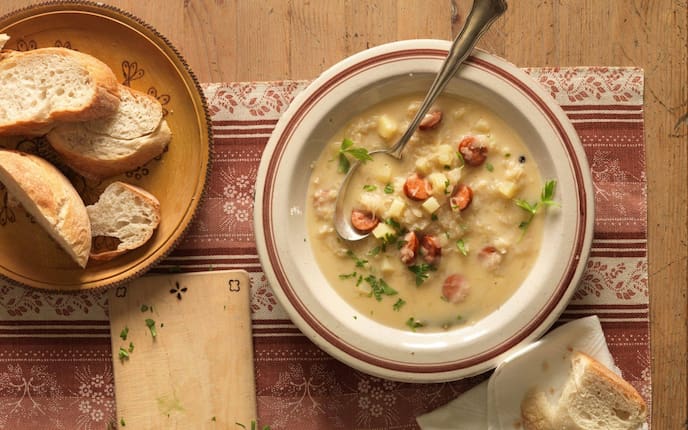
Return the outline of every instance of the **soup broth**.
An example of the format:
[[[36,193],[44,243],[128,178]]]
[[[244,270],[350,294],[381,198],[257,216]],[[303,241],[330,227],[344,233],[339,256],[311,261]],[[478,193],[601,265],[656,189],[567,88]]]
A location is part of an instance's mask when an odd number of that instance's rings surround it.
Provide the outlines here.
[[[338,294],[360,313],[351,318],[367,317],[389,326],[417,331],[445,330],[475,322],[499,308],[523,282],[537,257],[542,239],[543,219],[525,210],[523,202],[533,205],[540,200],[543,183],[537,165],[518,135],[491,111],[473,101],[449,96],[440,97],[406,147],[401,161],[385,155],[377,155],[359,167],[349,186],[346,205],[351,210],[353,226],[362,231],[372,231],[368,238],[355,242],[344,241],[338,237],[333,224],[335,201],[347,167],[370,150],[391,147],[402,134],[420,106],[422,94],[386,101],[358,115],[334,135],[312,167],[306,209],[309,239],[321,271]]]

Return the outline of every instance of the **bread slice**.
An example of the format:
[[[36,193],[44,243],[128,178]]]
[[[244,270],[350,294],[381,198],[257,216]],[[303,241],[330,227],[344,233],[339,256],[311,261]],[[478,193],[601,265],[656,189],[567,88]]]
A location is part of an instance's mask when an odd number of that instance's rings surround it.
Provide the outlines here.
[[[5,186],[10,194],[20,202],[24,208],[72,258],[82,268],[86,266],[91,248],[91,232],[89,219],[83,201],[68,179],[54,166],[40,157],[15,150],[0,149],[0,180]]]
[[[523,423],[526,430],[637,430],[647,420],[647,406],[644,400],[632,385],[595,359],[581,352],[575,352],[572,357],[572,369],[557,404],[552,406],[542,393],[532,392],[526,395],[521,405]]]
[[[124,86],[120,86],[121,101],[118,110],[113,116],[80,123],[63,123],[54,128],[46,137],[51,145],[73,169],[87,178],[96,179],[103,179],[135,169],[162,153],[171,139],[171,132],[163,116],[162,107],[158,100],[146,94]]]
[[[113,72],[107,65],[92,56],[69,49],[56,47],[22,51],[3,50],[0,54],[0,135],[42,135],[49,131],[56,121],[83,121],[114,114],[119,104],[119,85]]]
[[[116,181],[107,186],[95,204],[86,207],[91,224],[91,232],[94,242],[94,246],[90,256],[93,260],[105,261],[141,246],[151,238],[160,221],[160,204],[156,197],[139,187],[122,182]]]

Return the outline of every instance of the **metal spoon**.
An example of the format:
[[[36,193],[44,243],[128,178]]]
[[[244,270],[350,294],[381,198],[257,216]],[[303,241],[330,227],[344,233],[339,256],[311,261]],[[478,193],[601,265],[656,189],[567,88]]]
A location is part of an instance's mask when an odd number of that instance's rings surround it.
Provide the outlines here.
[[[421,106],[404,134],[396,144],[388,149],[371,151],[369,155],[380,154],[386,154],[400,160],[402,151],[432,105],[473,49],[478,40],[494,21],[507,10],[506,0],[474,0],[470,13],[462,30],[454,40],[447,56],[429,90]],[[357,161],[349,169],[340,187],[336,202],[334,220],[335,229],[341,238],[350,241],[355,241],[367,237],[370,233],[361,233],[352,226],[350,214],[345,211],[344,204],[347,188],[351,178],[361,163]]]

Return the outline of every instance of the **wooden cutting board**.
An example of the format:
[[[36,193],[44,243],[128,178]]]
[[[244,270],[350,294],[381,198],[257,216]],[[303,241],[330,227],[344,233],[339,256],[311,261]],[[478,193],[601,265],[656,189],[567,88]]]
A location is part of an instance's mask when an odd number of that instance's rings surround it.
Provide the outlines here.
[[[146,429],[219,429],[238,428],[237,422],[250,429],[250,423],[256,419],[256,405],[249,295],[249,278],[245,271],[218,271],[212,272],[143,276],[127,285],[109,289],[109,302],[117,416],[119,428]],[[125,356],[120,358],[120,347]]]

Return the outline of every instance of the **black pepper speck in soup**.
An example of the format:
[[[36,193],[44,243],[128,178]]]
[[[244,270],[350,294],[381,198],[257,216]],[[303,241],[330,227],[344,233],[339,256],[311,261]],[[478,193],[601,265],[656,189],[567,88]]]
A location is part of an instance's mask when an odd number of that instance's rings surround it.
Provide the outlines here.
[[[520,137],[502,120],[481,105],[464,99],[442,96],[435,104],[406,148],[401,161],[382,155],[364,163],[352,179],[347,197],[353,226],[371,236],[358,242],[342,241],[336,233],[333,224],[334,208],[339,187],[347,169],[358,158],[365,158],[367,151],[391,146],[403,133],[420,105],[421,95],[393,99],[382,103],[357,116],[334,135],[313,166],[308,191],[307,219],[310,242],[320,268],[333,287],[357,312],[388,326],[417,331],[446,330],[479,320],[502,305],[521,284],[530,270],[539,252],[543,226],[542,216],[533,216],[516,201],[535,203],[540,200],[543,182],[537,166]]]

